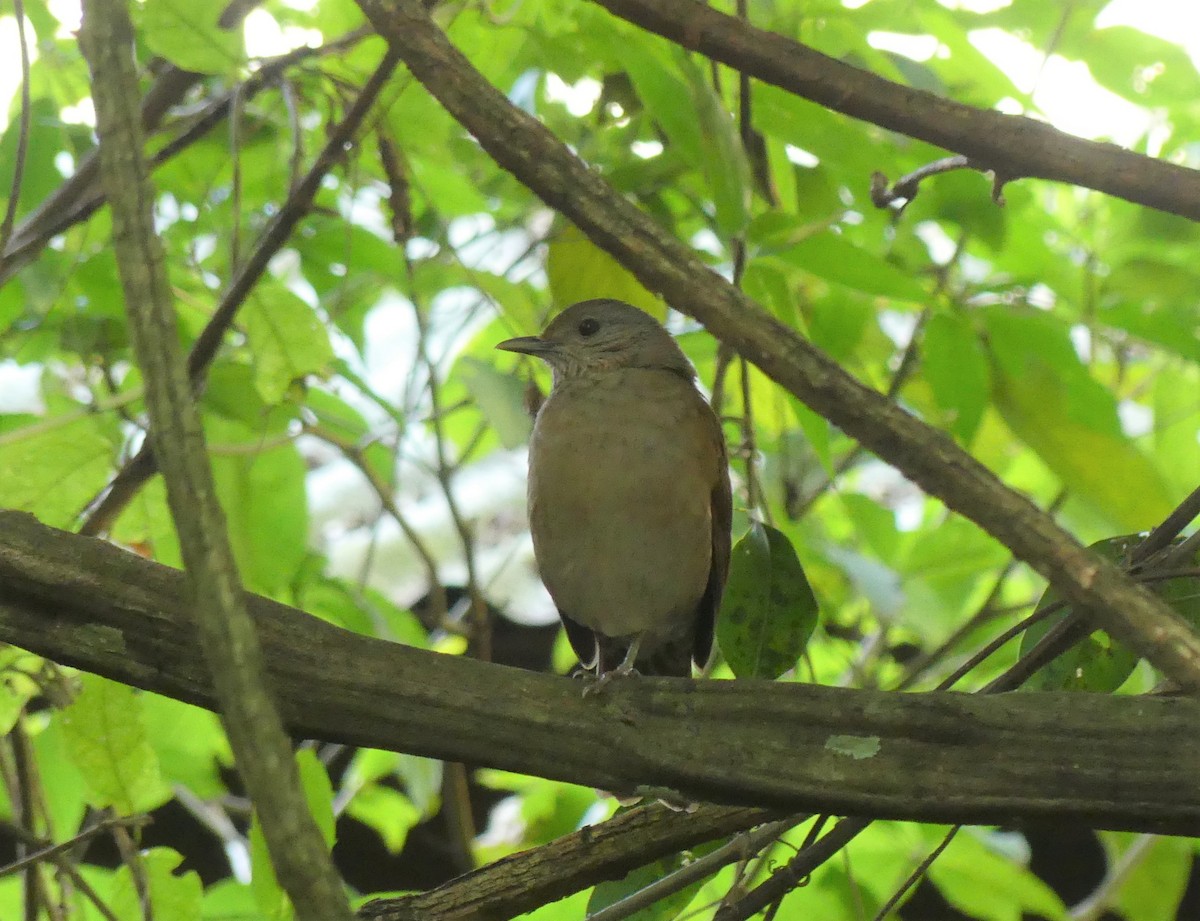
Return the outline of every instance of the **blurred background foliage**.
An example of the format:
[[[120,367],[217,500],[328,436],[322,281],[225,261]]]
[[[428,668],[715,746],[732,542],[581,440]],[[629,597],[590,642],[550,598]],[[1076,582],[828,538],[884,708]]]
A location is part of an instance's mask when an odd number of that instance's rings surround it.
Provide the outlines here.
[[[677,333],[707,392],[718,390],[735,472],[736,538],[756,519],[772,524],[770,553],[791,543],[821,604],[820,626],[786,624],[785,679],[875,688],[929,688],[1030,610],[1044,585],[993,539],[933,501],[758,373],[722,356],[710,336],[664,304],[502,171],[401,68],[322,185],[313,206],[246,298],[207,376],[201,403],[221,497],[246,586],[355,631],[452,653],[467,650],[469,625],[489,624],[495,660],[565,672],[572,660],[535,572],[524,517],[524,454],[531,386],[548,387],[543,368],[491,348],[501,338],[535,333],[555,310],[584,297],[617,296],[654,312]],[[990,178],[968,171],[932,177],[905,208],[871,205],[871,173],[897,179],[945,153],[758,84],[742,109],[737,75],[582,2],[449,0],[434,14],[469,60],[621,191],[727,275],[740,261],[745,290],[856,375],[936,426],[1089,543],[1155,526],[1195,485],[1200,468],[1200,230],[1193,223],[1075,188],[1018,180],[995,203]],[[45,843],[87,834],[64,868],[0,877],[0,916],[18,918],[32,891],[73,918],[140,917],[133,875],[149,880],[157,918],[277,918],[283,909],[215,716],[7,649],[0,651],[0,863],[24,854],[15,827]],[[0,205],[12,215],[0,233],[0,504],[75,529],[144,436],[140,375],[131,357],[106,210],[83,214],[55,196],[93,150],[91,101],[71,3],[25,0],[28,105],[14,92],[0,149]],[[158,220],[189,345],[384,50],[351,0],[254,4],[241,28],[221,29],[218,3],[151,0],[134,5],[146,88],[175,66],[199,75],[152,132]],[[755,0],[751,20],[874,73],[981,107],[1026,114],[1189,166],[1200,161],[1196,59],[1162,32],[1156,9],[1196,19],[1186,0],[1138,5],[1109,1]],[[481,862],[555,837],[614,808],[590,791],[388,753],[307,742],[300,756],[307,790],[349,884],[361,893],[427,887]],[[1098,890],[1104,898],[1070,917],[1155,921],[1200,913],[1193,841],[1090,832],[980,829],[957,837],[900,917],[1059,918]],[[784,901],[776,918],[869,919],[942,836],[943,829],[879,822]],[[150,481],[111,524],[110,538],[170,566],[180,561],[160,482]],[[734,880],[731,870],[642,918],[706,917]],[[7,6],[0,18],[5,94],[22,86],[16,22]],[[1156,677],[1130,660],[1117,677],[1097,664],[1095,689],[1146,692]],[[1039,686],[1089,688],[1092,663],[1111,664],[1101,640],[1093,654]],[[977,689],[1014,660],[1011,643],[957,685]],[[754,879],[803,840],[803,828],[741,872]],[[580,917],[587,893],[533,913],[541,921]],[[149,813],[154,824],[124,830],[112,820]],[[247,80],[275,68],[253,92]]]

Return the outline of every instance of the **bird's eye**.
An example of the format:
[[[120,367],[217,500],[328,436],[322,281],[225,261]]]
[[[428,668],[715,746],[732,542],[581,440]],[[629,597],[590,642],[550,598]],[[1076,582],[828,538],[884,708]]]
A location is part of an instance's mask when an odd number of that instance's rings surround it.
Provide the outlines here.
[[[600,324],[596,319],[588,317],[581,321],[578,327],[579,334],[585,338],[593,335],[600,329]]]

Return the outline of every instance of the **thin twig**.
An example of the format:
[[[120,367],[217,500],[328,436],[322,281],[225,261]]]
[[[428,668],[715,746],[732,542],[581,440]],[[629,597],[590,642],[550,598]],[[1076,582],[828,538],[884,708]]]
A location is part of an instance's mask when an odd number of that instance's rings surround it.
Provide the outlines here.
[[[154,921],[153,908],[149,882],[146,872],[145,863],[138,847],[126,825],[120,823],[110,824],[111,833],[123,863],[128,869],[138,901],[143,921]]]
[[[26,33],[26,20],[23,0],[14,0],[14,14],[17,26],[21,76],[21,106],[17,147],[14,160],[13,175],[4,217],[0,227],[0,253],[4,252],[11,237],[19,204],[28,149],[31,116],[30,65]]]
[[[795,816],[790,818],[768,823],[735,836],[728,842],[705,856],[692,861],[655,882],[587,917],[587,921],[622,921],[658,901],[710,876],[729,864],[746,859],[768,845],[789,829],[803,821],[806,816]]]
[[[713,917],[713,921],[745,921],[779,900],[823,863],[835,854],[872,823],[870,819],[852,817],[843,819],[827,834],[801,850],[783,867],[777,870],[766,880],[753,890],[737,901],[719,909]]]
[[[919,350],[922,333],[931,315],[930,308],[925,308],[918,317],[917,322],[902,354],[900,362],[890,380],[886,393],[889,399],[896,400],[904,386],[919,367]],[[803,518],[816,501],[820,498],[868,452],[861,443],[857,443],[836,465],[832,474],[828,476],[801,501],[797,502],[789,511],[789,517],[795,521]],[[957,258],[957,253],[951,261]]]
[[[1104,878],[1094,891],[1078,904],[1072,907],[1067,914],[1071,921],[1098,921],[1102,916],[1111,917],[1106,910],[1129,877],[1148,856],[1155,845],[1160,839],[1156,835],[1142,834],[1137,836],[1110,867]]]
[[[903,176],[894,183],[889,185],[886,175],[878,171],[872,174],[870,182],[870,199],[877,208],[887,208],[898,204],[901,211],[917,197],[921,182],[933,176],[964,169],[987,171],[987,167],[979,165],[969,157],[961,156],[952,156],[931,162]],[[1003,183],[998,177],[993,184],[993,200],[998,204],[1003,204],[1002,187]]]
[[[444,587],[439,576],[437,563],[432,554],[425,545],[420,535],[407,519],[395,501],[394,490],[370,462],[361,446],[338,435],[326,427],[310,422],[303,428],[306,432],[336,448],[365,478],[385,511],[395,522],[419,558],[426,572],[431,602],[440,622],[444,622],[448,610]]]
[[[1131,563],[1136,566],[1169,547],[1191,521],[1200,515],[1200,487],[1196,487],[1178,506],[1133,549],[1130,556]]]
[[[232,272],[236,273],[240,264],[241,256],[242,194],[241,136],[243,109],[243,84],[239,83],[232,88],[228,115],[229,137],[229,154],[231,170],[230,191],[231,212],[229,222],[229,265]]]
[[[174,784],[173,789],[175,798],[184,809],[209,830],[226,846],[237,845],[243,848],[248,848],[248,839],[240,833],[221,803],[212,803],[198,796],[189,788],[181,784]]]
[[[920,863],[873,917],[872,921],[885,921],[889,915],[898,905],[903,898],[926,874],[932,865],[951,843],[963,826],[953,826],[947,833],[942,840]]]
[[[65,873],[76,887],[96,908],[107,921],[120,921],[81,874],[65,852],[88,840],[98,832],[106,830],[112,826],[103,822],[90,826],[69,840],[58,844],[46,841],[16,825],[5,822],[0,825],[5,832],[20,839],[24,846],[38,848],[38,852],[22,859],[47,860],[54,863],[61,873]],[[138,825],[149,821],[145,816],[117,818],[110,821]],[[0,869],[0,877],[21,868],[14,863]]]
[[[426,370],[430,405],[429,422],[433,430],[436,466],[434,471],[460,542],[467,574],[467,590],[470,606],[467,621],[470,626],[469,639],[469,654],[484,661],[491,661],[491,632],[486,601],[481,592],[475,557],[474,536],[456,499],[453,479],[456,468],[450,463],[446,449],[447,438],[443,424],[439,369],[428,349],[429,330],[426,312],[421,303],[416,282],[416,268],[406,246],[413,227],[408,171],[400,149],[388,139],[380,139],[381,161],[387,175],[391,192],[388,202],[394,238],[402,253],[408,285],[408,294],[417,328],[416,355],[418,364]]]

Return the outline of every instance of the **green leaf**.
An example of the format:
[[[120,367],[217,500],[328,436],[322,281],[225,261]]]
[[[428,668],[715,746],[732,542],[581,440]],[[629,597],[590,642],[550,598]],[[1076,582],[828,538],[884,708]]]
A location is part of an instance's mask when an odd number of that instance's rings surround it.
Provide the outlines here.
[[[1200,577],[1194,574],[1200,567],[1200,548],[1189,558],[1180,558],[1175,561],[1175,568],[1192,573],[1168,579],[1160,579],[1150,580],[1145,583],[1148,588],[1166,602],[1198,631],[1200,631]],[[1111,539],[1117,542],[1128,542],[1131,546],[1142,538],[1140,534]],[[1182,535],[1174,540],[1172,547],[1176,552],[1187,536]]]
[[[844,116],[774,86],[755,81],[752,86],[752,98],[756,126],[766,134],[805,150],[818,157],[823,165],[838,170],[833,184],[855,181],[861,186],[882,161],[884,147],[871,132],[848,129]]]
[[[700,167],[704,159],[704,139],[690,85],[678,72],[674,50],[664,42],[638,30],[622,29],[597,33],[596,40],[607,44],[605,49],[626,71],[646,109],[665,133],[670,144],[690,166]]]
[[[958,834],[948,848],[930,867],[929,876],[950,904],[971,916],[986,921],[1021,921],[1024,912],[1034,913],[1050,921],[1066,921],[1068,915],[1059,897],[1027,867],[1022,866],[994,851],[969,829]]]
[[[803,270],[828,281],[837,283],[866,294],[917,303],[923,303],[929,297],[923,286],[903,270],[833,232],[825,232],[812,235],[780,252],[779,258]]]
[[[891,561],[903,578],[904,607],[902,620],[907,625],[931,638],[941,639],[960,626],[973,600],[978,599],[979,573],[1001,568],[1010,555],[1003,546],[974,523],[958,516],[949,516],[905,542],[903,552],[880,557]]]
[[[203,900],[202,884],[196,872],[189,870],[176,876],[175,871],[183,861],[182,855],[170,848],[158,847],[141,852],[139,869],[149,893],[150,907],[154,917],[179,921],[197,921],[201,916],[201,904]],[[108,906],[121,921],[140,921],[144,916],[140,895],[130,867],[124,864],[116,872],[109,895]]]
[[[752,259],[747,266],[743,278],[743,285],[747,294],[769,310],[780,320],[803,334],[807,332],[804,320],[797,308],[796,298],[789,282],[789,276],[795,273],[788,267],[762,259]]]
[[[1107,515],[1115,526],[1128,530],[1149,526],[1163,519],[1173,507],[1172,497],[1156,467],[1122,433],[1113,396],[1087,372],[1075,353],[1064,327],[1052,317],[1003,309],[987,311],[986,318],[995,388],[994,402],[1006,424],[1061,478],[1063,485]]]
[[[296,760],[306,804],[317,823],[327,847],[332,848],[336,835],[336,821],[333,811],[333,791],[327,770],[312,749],[303,749],[296,753]]]
[[[267,405],[279,402],[295,382],[311,374],[325,373],[334,356],[326,329],[314,310],[297,296],[281,286],[276,285],[253,297],[240,317],[250,347],[255,357],[254,370],[255,386],[258,393]]]
[[[562,308],[583,300],[603,297],[621,300],[645,310],[661,320],[665,315],[665,306],[661,300],[642,286],[636,278],[607,253],[597,247],[574,225],[564,224],[548,245],[547,272],[551,294],[556,305]]]
[[[1193,304],[1189,299],[1165,300],[1161,287],[1155,294],[1144,290],[1137,298],[1118,295],[1121,299],[1098,310],[1098,320],[1104,325],[1126,331],[1141,340],[1171,351],[1194,362],[1200,362],[1200,338],[1195,333]],[[1197,281],[1192,273],[1164,265],[1156,260],[1137,260],[1135,264],[1128,265],[1125,270],[1136,275],[1144,286],[1147,279],[1153,279],[1166,286],[1172,276],[1182,274],[1194,285]],[[1112,279],[1114,285],[1123,283],[1123,277]]]
[[[1048,664],[1024,684],[1021,690],[1034,691],[1071,690],[1110,694],[1124,683],[1137,665],[1138,656],[1103,633],[1098,631],[1077,644],[1069,651]],[[1031,638],[1022,640],[1022,653],[1047,631],[1045,626],[1039,624],[1026,633]],[[1060,618],[1056,616],[1049,620],[1056,623]]]
[[[359,411],[337,395],[319,387],[311,387],[306,391],[304,401],[305,408],[314,414],[319,424],[333,433],[341,439],[352,443],[367,439],[371,432],[371,426]]]
[[[965,231],[987,244],[992,251],[1001,251],[1006,243],[1008,212],[993,200],[993,184],[989,177],[973,171],[958,171],[939,176],[922,184],[920,194],[906,210],[905,217],[913,226],[924,220],[934,219],[947,224],[946,229],[955,236]]]
[[[288,921],[295,916],[289,897],[280,885],[275,874],[260,823],[256,814],[252,821],[248,837],[251,866],[251,885],[255,903],[262,917],[268,921]]]
[[[220,766],[232,764],[232,756],[217,714],[161,695],[147,693],[142,695],[143,715],[150,743],[155,751],[164,778],[174,784],[182,784],[198,796],[214,798],[225,795],[228,791],[219,774]]]
[[[0,645],[0,735],[7,736],[14,726],[28,701],[42,692],[41,686],[29,675],[36,675],[42,663],[40,658],[15,646]]]
[[[245,57],[241,28],[223,29],[217,24],[221,14],[227,4],[221,0],[147,0],[140,8],[139,24],[142,36],[150,49],[183,69],[205,74],[221,75],[231,73],[241,65]]]
[[[415,806],[428,818],[433,816],[439,808],[443,778],[444,763],[440,760],[401,753],[396,763],[397,774],[403,779],[406,793]]]
[[[27,146],[20,189],[20,202],[15,214],[19,218],[53,192],[63,180],[54,162],[57,151],[70,145],[60,115],[60,107],[48,99],[38,97],[34,91],[27,131],[18,117],[10,117],[0,142],[0,203],[7,205],[18,160],[17,149],[22,139]],[[0,306],[0,319],[7,312]],[[7,324],[0,322],[0,331]]]
[[[252,886],[242,883],[231,877],[227,877],[206,888],[203,894],[203,902],[201,918],[205,921],[228,921],[239,918],[250,919],[256,918],[257,907]]]
[[[867,334],[875,319],[875,312],[868,299],[852,292],[839,289],[815,300],[811,306],[808,321],[812,341],[836,360],[845,362],[854,359],[857,351],[868,339]]]
[[[47,809],[53,828],[78,828],[89,805],[90,795],[80,770],[77,766],[69,744],[64,720],[60,715],[32,737],[39,767],[41,784],[45,793]]]
[[[990,382],[987,355],[969,323],[956,314],[935,314],[925,327],[922,345],[922,367],[939,407],[945,412],[948,425],[961,442],[969,443],[980,423],[990,395]]]
[[[1195,471],[1200,469],[1200,370],[1200,366],[1169,366],[1162,369],[1154,381],[1153,399],[1154,415],[1154,458],[1178,495],[1187,495],[1189,489],[1195,488]]]
[[[238,424],[208,415],[206,425],[218,495],[225,513],[230,538],[246,588],[267,594],[279,591],[293,576],[307,552],[307,501],[305,487],[305,465],[294,444],[288,442],[257,451],[263,436]]]
[[[403,850],[410,830],[425,819],[424,815],[408,798],[396,790],[377,784],[371,784],[359,790],[350,801],[346,809],[348,815],[374,829],[379,835],[390,853],[398,854]]]
[[[1114,904],[1126,918],[1138,921],[1175,921],[1180,917],[1181,903],[1187,888],[1194,857],[1195,843],[1186,839],[1124,834],[1104,837],[1124,839],[1127,846],[1122,853],[1110,855],[1110,866],[1121,860],[1132,847],[1142,851],[1141,859],[1131,859],[1123,885],[1119,886]]]
[[[526,825],[525,839],[531,845],[546,843],[577,830],[584,822],[585,815],[596,806],[597,798],[594,790],[576,785],[545,781],[539,778],[521,787],[521,817]]]
[[[826,474],[832,474],[834,469],[831,447],[831,434],[829,421],[813,411],[793,396],[789,401],[794,414],[807,443],[819,461]]]
[[[523,381],[511,374],[501,373],[494,365],[466,355],[457,363],[456,372],[462,379],[474,402],[490,425],[495,429],[503,446],[510,450],[527,443],[532,427],[532,421],[525,405],[525,385]]]
[[[740,678],[777,678],[795,666],[817,624],[818,604],[790,541],[783,533],[767,525],[755,522],[732,549],[730,573],[721,608],[718,629],[720,649],[735,675]]]
[[[41,420],[12,431],[0,432],[0,506],[33,513],[44,523],[59,527],[69,526],[85,506],[104,485],[111,470],[114,450],[111,442],[101,434],[93,420],[85,418],[66,425],[49,428]]]
[[[595,886],[587,906],[588,916],[639,892],[667,875],[680,869],[685,864],[681,855],[673,855],[655,861],[630,871],[623,879],[603,882]],[[660,900],[626,916],[633,921],[672,921],[692,900],[705,880],[700,880],[672,893]]]
[[[14,321],[24,313],[27,303],[27,299],[19,278],[12,278],[0,288],[0,334],[7,333]],[[5,154],[0,149],[0,162]]]
[[[1117,25],[1105,28],[1076,32],[1078,40],[1059,47],[1058,52],[1068,57],[1077,56],[1087,64],[1089,73],[1101,86],[1138,104],[1150,108],[1181,103],[1185,105],[1194,98],[1194,88],[1197,72],[1186,51],[1176,42],[1155,36],[1132,26]]]
[[[141,697],[132,688],[95,675],[85,674],[81,676],[82,691],[72,704],[63,711],[61,717],[67,749],[74,764],[79,770],[87,787],[92,804],[99,807],[113,807],[121,816],[151,811],[171,799],[171,791],[161,776],[157,758],[149,741],[143,721]]]
[[[681,61],[701,131],[701,167],[712,195],[715,208],[716,226],[724,241],[741,233],[746,226],[750,199],[750,168],[732,117],[710,84],[710,75],[685,56]]]

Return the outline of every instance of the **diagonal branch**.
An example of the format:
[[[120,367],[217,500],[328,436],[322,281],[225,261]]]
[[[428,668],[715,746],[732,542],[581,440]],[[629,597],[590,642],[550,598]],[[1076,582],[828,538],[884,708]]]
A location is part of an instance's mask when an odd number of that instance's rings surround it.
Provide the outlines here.
[[[1000,184],[1024,177],[1059,181],[1103,192],[1173,214],[1200,221],[1200,171],[1138,154],[1114,145],[1077,138],[1031,118],[980,109],[895,83],[827,56],[778,34],[760,29],[697,0],[593,0],[616,15],[683,46],[827,108],[936,145],[969,158],[975,168],[994,171]]]
[[[357,0],[375,27],[386,37],[414,75],[499,163],[637,276],[645,286],[703,323],[712,334],[760,367],[763,372],[951,508],[972,519],[1048,579],[1064,598],[1090,613],[1098,625],[1143,656],[1186,689],[1200,689],[1200,638],[1165,604],[1134,583],[1114,565],[1087,551],[1028,499],[1008,488],[990,471],[944,435],[853,378],[834,361],[736,289],[593,172],[536,119],[511,104],[450,43],[416,0]]]
[[[330,921],[351,917],[342,884],[316,822],[307,808],[291,747],[265,681],[261,645],[245,602],[206,452],[201,422],[181,348],[163,248],[152,223],[154,194],[143,152],[143,133],[136,113],[137,81],[133,59],[133,30],[125,0],[85,0],[80,40],[91,74],[99,144],[99,169],[112,215],[112,237],[133,344],[144,377],[154,450],[164,469],[168,501],[187,571],[184,599],[220,704],[220,713],[242,778],[253,799],[277,877],[301,920]],[[388,53],[376,76],[380,81],[390,74],[396,60]]]

